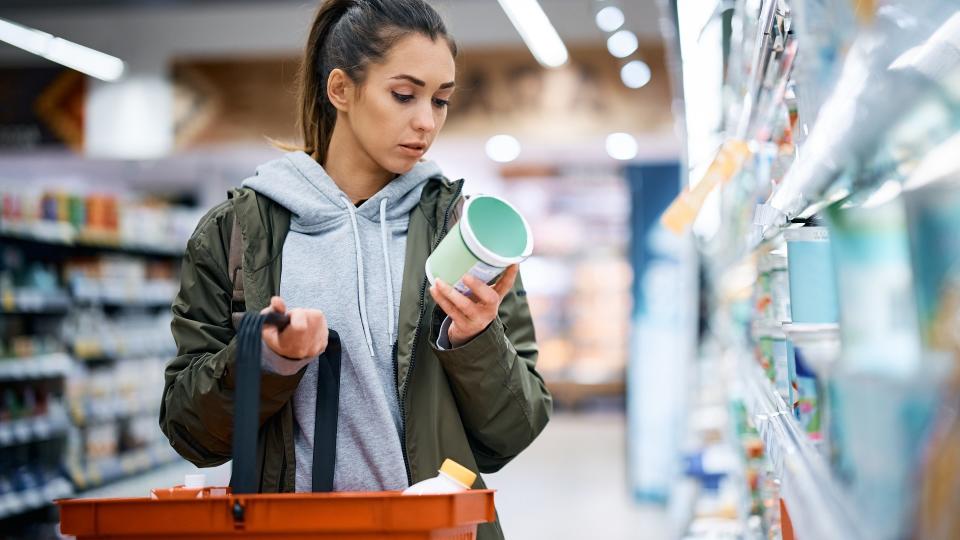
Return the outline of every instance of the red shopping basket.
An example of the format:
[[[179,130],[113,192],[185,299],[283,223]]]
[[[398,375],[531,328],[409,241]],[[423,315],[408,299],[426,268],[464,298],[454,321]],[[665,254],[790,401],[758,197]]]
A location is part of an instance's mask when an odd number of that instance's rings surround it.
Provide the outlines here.
[[[341,538],[353,540],[394,539],[474,540],[478,523],[494,521],[494,503],[492,490],[473,490],[460,493],[443,495],[403,496],[398,492],[229,495],[195,499],[161,499],[139,498],[117,499],[78,499],[58,501],[61,515],[61,532],[81,540],[105,539],[188,538],[218,539],[245,537],[296,539],[326,539]]]
[[[410,540],[421,539],[448,540],[474,540],[478,524],[495,520],[493,490],[472,490],[454,494],[403,496],[398,492],[254,494],[253,469],[259,404],[257,399],[241,399],[236,401],[232,489],[213,496],[210,490],[155,490],[153,498],[75,499],[58,500],[62,534],[74,536],[79,540],[107,539],[190,538],[214,539],[243,537],[254,538],[371,540],[376,539]],[[264,322],[284,327],[287,320],[281,317],[246,314],[238,332],[237,396],[259,396],[259,335]]]

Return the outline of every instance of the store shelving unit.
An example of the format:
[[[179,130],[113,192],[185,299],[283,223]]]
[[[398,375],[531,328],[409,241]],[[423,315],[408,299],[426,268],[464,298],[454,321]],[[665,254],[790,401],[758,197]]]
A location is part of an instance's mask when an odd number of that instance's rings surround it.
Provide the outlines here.
[[[31,246],[37,249],[52,249],[91,253],[115,253],[175,259],[182,256],[182,250],[168,244],[140,243],[123,242],[111,237],[85,235],[77,233],[75,228],[67,224],[59,223],[32,223],[28,226],[23,226],[8,224],[0,226],[0,241]]]
[[[841,538],[855,540],[869,538],[857,520],[855,509],[846,493],[830,472],[828,464],[798,423],[793,413],[756,363],[740,356],[738,366],[748,411],[761,437],[768,458],[781,478],[781,494],[798,538]]]
[[[73,212],[83,199],[56,193],[43,200],[69,203],[57,212],[58,219],[5,214],[0,222],[0,243],[8,256],[0,267],[6,273],[0,287],[0,307],[5,335],[11,341],[9,349],[0,351],[0,390],[44,393],[45,413],[30,416],[28,404],[2,413],[13,417],[0,422],[0,444],[6,456],[0,466],[0,531],[13,523],[27,523],[41,513],[47,515],[50,501],[130,480],[179,460],[160,433],[155,421],[159,411],[162,364],[175,350],[163,312],[168,311],[178,286],[176,274],[185,238],[151,239],[135,244],[121,239],[136,236],[118,231],[93,233],[76,228]],[[32,192],[3,210],[24,208],[38,200]],[[24,279],[35,265],[46,273],[39,278]],[[20,192],[0,190],[0,198],[17,197]],[[179,223],[171,229],[192,230],[193,223]],[[190,216],[186,211],[168,218],[172,222]],[[68,214],[74,222],[63,221]]]
[[[737,381],[731,400],[741,400],[762,441],[765,457],[778,480],[778,491],[766,503],[779,499],[782,512],[759,512],[779,537],[804,540],[819,538],[903,538],[924,518],[910,513],[920,499],[920,458],[906,450],[890,451],[871,467],[861,465],[865,450],[848,439],[872,435],[889,445],[900,436],[904,449],[917,442],[925,412],[916,395],[935,391],[936,375],[908,379],[908,369],[896,373],[896,361],[924,366],[919,371],[937,371],[917,358],[926,358],[928,327],[870,312],[886,301],[907,312],[922,279],[950,290],[930,277],[915,249],[936,250],[934,266],[955,264],[953,245],[926,244],[925,233],[948,234],[935,227],[923,229],[902,211],[913,203],[936,214],[935,203],[908,201],[915,178],[936,152],[940,172],[945,170],[942,148],[953,144],[960,125],[960,13],[954,3],[931,0],[890,2],[880,11],[874,3],[815,2],[807,0],[763,0],[756,2],[736,1],[726,5],[722,23],[725,47],[722,109],[724,143],[700,183],[679,198],[676,207],[695,206],[694,217],[713,186],[719,191],[715,230],[698,229],[700,244],[716,294],[717,339],[725,349]],[[779,367],[765,372],[777,353],[764,350],[774,338],[749,337],[751,325],[767,321],[755,299],[766,271],[759,268],[772,251],[786,253],[786,231],[814,224],[829,227],[834,257],[848,249],[860,254],[857,262],[827,263],[838,294],[835,300],[850,318],[863,303],[864,320],[880,321],[866,333],[857,321],[830,319],[810,321],[833,329],[798,343],[795,335],[777,338],[809,352],[837,349],[830,361],[805,359],[804,370],[816,372],[816,407],[826,407],[832,425],[806,425],[802,405],[785,403],[784,395],[798,395],[781,383]],[[892,387],[913,389],[890,399],[915,415],[910,424],[888,409],[887,426],[850,431],[854,406],[885,398],[875,395],[866,380],[877,375]],[[862,347],[885,338],[876,328],[900,332],[917,347],[888,353]],[[883,277],[897,272],[907,280],[902,293],[884,285]],[[856,223],[845,230],[838,216],[869,215],[874,221]],[[864,289],[853,292],[855,277],[866,276]],[[792,354],[783,353],[784,367],[794,368]],[[847,233],[846,245],[832,237]],[[838,335],[845,339],[841,355]],[[663,220],[671,229],[678,221]],[[841,376],[833,367],[848,368]]]

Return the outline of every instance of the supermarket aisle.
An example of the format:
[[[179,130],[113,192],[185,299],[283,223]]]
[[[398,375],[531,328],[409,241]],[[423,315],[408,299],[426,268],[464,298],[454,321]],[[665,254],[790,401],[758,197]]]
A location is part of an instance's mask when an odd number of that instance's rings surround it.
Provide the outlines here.
[[[670,537],[667,511],[660,506],[634,506],[628,495],[624,457],[625,439],[625,420],[622,414],[598,413],[594,414],[556,414],[544,432],[526,451],[499,473],[487,477],[490,487],[497,490],[498,509],[508,539],[531,540],[539,539],[562,540],[602,539],[609,540],[634,539],[655,540]]]

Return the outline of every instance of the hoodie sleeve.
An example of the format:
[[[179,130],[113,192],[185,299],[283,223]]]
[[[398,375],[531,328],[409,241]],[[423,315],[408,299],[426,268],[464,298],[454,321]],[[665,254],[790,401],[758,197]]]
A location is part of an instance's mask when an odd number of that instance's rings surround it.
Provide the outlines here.
[[[230,321],[232,284],[227,275],[227,255],[233,216],[225,210],[233,206],[226,202],[206,216],[189,241],[182,264],[180,291],[173,304],[172,332],[178,348],[178,356],[169,363],[165,372],[165,384],[160,413],[160,426],[177,453],[198,466],[217,466],[231,458],[234,400],[235,332]],[[288,376],[265,370],[261,372],[260,424],[281,409],[294,393],[303,371]]]
[[[552,398],[535,366],[538,354],[534,328],[521,279],[519,274],[514,287],[501,304],[498,316],[486,329],[467,343],[459,347],[443,349],[437,346],[440,335],[440,324],[435,324],[431,331],[431,344],[448,377],[481,472],[487,473],[496,472],[528,446],[541,432],[549,420],[552,410]]]

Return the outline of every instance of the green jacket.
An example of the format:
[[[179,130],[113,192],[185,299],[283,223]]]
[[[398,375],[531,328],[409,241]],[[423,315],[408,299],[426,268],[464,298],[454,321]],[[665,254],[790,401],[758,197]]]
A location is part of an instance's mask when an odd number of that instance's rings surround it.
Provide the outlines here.
[[[435,345],[444,315],[426,291],[424,261],[447,232],[464,183],[432,179],[425,186],[418,206],[410,213],[395,359],[396,383],[405,430],[403,444],[411,484],[433,476],[446,457],[484,474],[498,471],[536,438],[550,419],[552,399],[535,367],[538,353],[533,324],[520,277],[501,305],[498,318],[468,344],[449,350],[439,350]],[[178,356],[167,365],[159,423],[175,451],[199,467],[217,466],[231,459],[234,387],[235,332],[231,322],[232,279],[228,274],[228,254],[235,210],[245,246],[242,269],[247,311],[260,311],[279,290],[283,242],[289,229],[290,212],[271,200],[248,189],[238,189],[231,200],[218,205],[203,218],[188,243],[182,267],[180,291],[173,305],[172,331],[178,347]],[[260,399],[260,428],[257,446],[258,475],[262,492],[293,492],[295,483],[294,432],[292,397],[304,371],[292,376],[262,373]],[[480,525],[479,539],[503,538],[499,523]],[[475,487],[485,487],[481,477]]]

